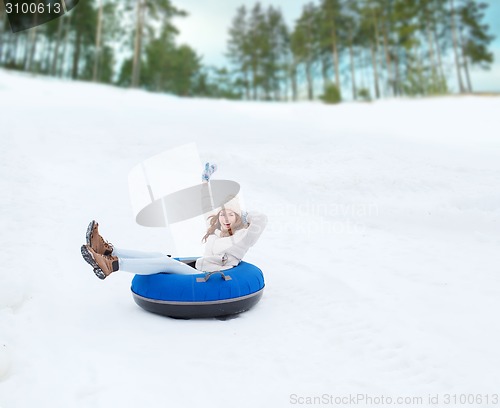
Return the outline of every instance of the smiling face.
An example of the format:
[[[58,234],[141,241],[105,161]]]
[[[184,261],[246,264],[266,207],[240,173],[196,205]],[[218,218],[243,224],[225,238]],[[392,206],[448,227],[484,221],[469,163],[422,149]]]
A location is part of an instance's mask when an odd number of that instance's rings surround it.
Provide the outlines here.
[[[235,222],[236,224],[237,218],[236,213],[231,210],[224,210],[220,211],[218,219],[221,226],[221,231],[225,232],[226,231],[230,232],[234,230]]]

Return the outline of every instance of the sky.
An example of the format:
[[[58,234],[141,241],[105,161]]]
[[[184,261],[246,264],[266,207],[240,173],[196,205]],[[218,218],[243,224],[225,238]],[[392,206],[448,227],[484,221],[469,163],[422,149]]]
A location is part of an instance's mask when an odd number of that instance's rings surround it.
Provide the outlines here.
[[[179,43],[185,43],[197,50],[198,54],[203,56],[203,61],[205,65],[223,66],[228,65],[225,55],[228,36],[228,30],[239,6],[244,5],[251,8],[258,0],[219,0],[210,2],[197,0],[172,0],[175,6],[188,12],[189,16],[185,18],[176,18],[175,24],[181,32],[178,38]],[[500,91],[500,0],[485,0],[489,5],[484,22],[490,25],[490,32],[496,37],[491,46],[495,56],[495,62],[489,71],[474,69],[472,73],[472,80],[475,91]],[[261,4],[266,8],[271,5],[280,8],[289,27],[293,27],[295,21],[300,15],[303,6],[312,0],[260,0]]]

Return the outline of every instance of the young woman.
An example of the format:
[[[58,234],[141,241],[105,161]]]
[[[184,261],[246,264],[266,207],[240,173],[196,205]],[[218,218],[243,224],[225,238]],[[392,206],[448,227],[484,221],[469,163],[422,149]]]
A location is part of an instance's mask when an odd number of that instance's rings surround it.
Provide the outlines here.
[[[119,249],[108,242],[99,234],[97,222],[91,221],[87,229],[86,240],[88,244],[81,246],[81,253],[86,262],[91,265],[97,277],[104,279],[112,273],[118,271],[124,271],[136,274],[147,275],[158,273],[196,274],[201,272],[210,272],[226,270],[238,265],[250,247],[256,243],[267,223],[267,218],[264,214],[256,213],[242,214],[238,206],[227,206],[215,214],[209,217],[209,228],[202,240],[206,245],[204,255],[196,260],[195,268],[160,253]]]

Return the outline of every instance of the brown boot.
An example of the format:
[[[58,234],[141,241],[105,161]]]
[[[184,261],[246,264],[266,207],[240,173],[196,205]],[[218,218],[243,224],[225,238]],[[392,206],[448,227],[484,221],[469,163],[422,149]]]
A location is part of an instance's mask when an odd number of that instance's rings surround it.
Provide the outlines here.
[[[82,245],[81,250],[82,255],[86,262],[90,264],[94,268],[94,272],[99,279],[104,279],[112,273],[119,270],[119,264],[118,257],[114,256],[106,255],[99,254],[93,250],[90,246],[86,245]]]
[[[86,237],[87,245],[91,247],[93,250],[95,252],[102,255],[111,255],[113,250],[113,245],[104,240],[99,233],[98,228],[98,223],[94,220],[89,223],[87,230]]]

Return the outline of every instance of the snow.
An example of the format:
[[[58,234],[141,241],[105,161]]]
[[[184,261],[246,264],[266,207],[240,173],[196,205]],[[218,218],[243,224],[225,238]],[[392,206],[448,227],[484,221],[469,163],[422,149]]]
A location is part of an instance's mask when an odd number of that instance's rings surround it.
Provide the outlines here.
[[[318,103],[260,103],[178,98],[87,83],[37,78],[0,69],[0,208],[2,261],[0,265],[0,408],[55,407],[285,407],[303,405],[320,397],[357,395],[424,398],[438,395],[442,405],[446,394],[482,394],[483,399],[469,406],[492,406],[500,375],[500,333],[497,316],[500,305],[500,142],[498,121],[500,97],[452,97],[416,100],[397,100],[329,106]],[[104,281],[98,280],[79,252],[89,220],[97,219],[104,237],[119,247],[168,252],[165,230],[136,226],[128,196],[127,176],[131,168],[150,156],[187,142],[195,142],[204,160],[218,163],[217,178],[236,180],[243,186],[246,206],[269,215],[269,227],[245,258],[265,271],[266,289],[258,306],[232,320],[175,320],[148,313],[134,304],[130,291],[131,274],[116,273]]]

